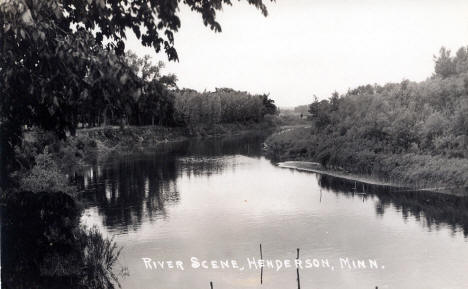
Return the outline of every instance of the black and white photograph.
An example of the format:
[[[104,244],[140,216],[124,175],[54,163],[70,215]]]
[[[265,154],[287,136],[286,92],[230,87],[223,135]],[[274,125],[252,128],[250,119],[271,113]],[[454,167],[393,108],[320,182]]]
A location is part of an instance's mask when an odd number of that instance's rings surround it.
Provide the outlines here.
[[[468,289],[468,1],[459,0],[0,0],[0,203],[1,247],[0,288],[12,289]]]

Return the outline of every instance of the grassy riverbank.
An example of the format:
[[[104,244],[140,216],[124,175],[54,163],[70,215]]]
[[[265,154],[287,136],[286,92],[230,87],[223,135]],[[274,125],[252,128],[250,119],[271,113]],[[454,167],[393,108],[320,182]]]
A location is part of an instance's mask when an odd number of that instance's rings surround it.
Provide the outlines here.
[[[122,129],[118,127],[93,128],[80,130],[76,133],[78,138],[85,138],[96,143],[96,147],[99,152],[103,153],[111,151],[122,153],[130,152],[154,146],[162,143],[180,141],[190,138],[203,138],[241,134],[250,131],[254,131],[275,130],[276,124],[272,121],[264,121],[262,122],[240,123],[232,123],[209,125],[200,125],[195,128],[190,130],[185,127],[147,126],[135,126]]]
[[[415,192],[419,191],[434,192],[459,196],[467,196],[467,191],[462,188],[452,187],[435,187],[415,185],[411,185],[395,180],[386,180],[377,176],[372,176],[353,173],[347,170],[336,170],[323,167],[320,163],[305,161],[285,161],[283,162],[278,162],[277,165],[283,168],[295,169],[301,171],[305,171],[312,172],[344,180],[349,182],[358,182],[361,184],[365,184],[375,186],[380,188],[382,187],[398,189],[397,192],[406,192],[410,191]],[[356,186],[356,183],[353,185]]]
[[[319,163],[327,170],[353,174],[382,182],[422,189],[434,189],[448,191],[467,191],[468,185],[468,47],[461,47],[453,58],[446,49],[441,49],[439,57],[435,59],[434,75],[420,82],[403,81],[399,83],[376,84],[360,86],[340,95],[337,91],[327,100],[315,100],[308,107],[308,119],[309,125],[281,131],[271,136],[266,142],[269,155],[279,161],[292,160],[310,161]]]
[[[277,161],[306,161],[305,164],[316,162],[312,169],[316,172],[330,174],[336,176],[365,182],[407,187],[459,194],[465,192],[468,185],[468,160],[464,158],[450,158],[439,155],[418,154],[413,152],[395,153],[377,153],[369,149],[364,145],[360,146],[355,143],[340,143],[340,138],[333,138],[314,133],[313,127],[297,127],[291,129],[283,130],[270,136],[266,141],[267,154]],[[294,168],[303,169],[310,169],[309,165],[302,165],[305,163],[292,163]]]
[[[21,190],[38,192],[43,191],[75,193],[76,189],[69,181],[69,176],[79,172],[86,166],[106,159],[112,155],[119,154],[127,154],[155,147],[159,144],[186,140],[190,138],[208,138],[213,137],[235,135],[256,131],[273,132],[276,127],[276,122],[271,119],[260,122],[254,122],[219,124],[206,126],[200,125],[189,130],[185,127],[145,126],[136,126],[126,127],[122,129],[116,126],[102,127],[78,130],[75,136],[71,136],[64,140],[59,140],[54,134],[36,130],[26,133],[22,146],[16,148],[16,152],[20,169],[15,172],[13,178],[17,183],[17,187]]]
[[[341,94],[334,92],[328,100],[315,100],[308,107],[308,117],[310,125],[281,131],[271,136],[267,141],[268,153],[277,160],[302,160],[320,163],[327,170],[344,172],[388,183],[420,189],[424,188],[448,191],[466,191],[468,187],[468,47],[461,47],[453,58],[446,49],[442,48],[439,57],[435,59],[434,75],[419,83],[406,80],[399,83],[387,83],[383,85],[363,85]]]

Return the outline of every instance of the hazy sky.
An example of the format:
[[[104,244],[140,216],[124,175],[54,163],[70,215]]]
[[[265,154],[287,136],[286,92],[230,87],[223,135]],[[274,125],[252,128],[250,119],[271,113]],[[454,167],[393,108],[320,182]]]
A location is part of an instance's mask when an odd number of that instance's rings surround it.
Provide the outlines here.
[[[175,73],[179,79],[178,86],[210,91],[216,87],[229,87],[254,93],[269,93],[279,106],[292,106],[311,103],[314,93],[319,98],[328,98],[334,90],[342,93],[361,84],[395,82],[405,79],[420,81],[430,76],[433,71],[433,55],[438,53],[441,46],[445,46],[454,52],[460,47],[468,44],[468,1],[464,0],[367,0],[328,0],[278,0],[274,3],[268,3],[269,16],[265,17],[253,7],[236,1],[232,7],[227,6],[217,15],[223,29],[222,33],[214,33],[202,24],[201,17],[182,6],[180,13],[182,27],[174,38],[180,61],[168,63],[165,71]],[[168,61],[164,53],[155,54],[152,49],[142,47],[134,37],[130,37],[126,47],[141,55],[150,54],[156,60]]]

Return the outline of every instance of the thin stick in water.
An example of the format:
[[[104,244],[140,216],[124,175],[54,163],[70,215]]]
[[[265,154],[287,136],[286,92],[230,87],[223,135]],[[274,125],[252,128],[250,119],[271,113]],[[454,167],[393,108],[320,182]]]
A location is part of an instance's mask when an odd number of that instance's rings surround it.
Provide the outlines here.
[[[297,267],[297,283],[298,289],[300,289],[300,280],[299,271],[299,267]],[[299,259],[299,250],[301,249],[297,248],[297,255],[296,259]]]
[[[260,259],[263,260],[262,248],[262,244],[260,242]],[[261,268],[261,274],[260,279],[262,285],[263,283],[263,265]]]

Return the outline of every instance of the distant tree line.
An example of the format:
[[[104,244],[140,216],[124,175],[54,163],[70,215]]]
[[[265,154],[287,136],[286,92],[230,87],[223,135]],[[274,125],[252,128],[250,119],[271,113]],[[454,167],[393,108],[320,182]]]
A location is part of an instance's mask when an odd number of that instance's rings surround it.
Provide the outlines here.
[[[175,91],[174,112],[174,119],[177,124],[181,124],[189,127],[201,124],[234,123],[232,122],[258,122],[262,120],[266,114],[276,114],[277,110],[273,100],[266,94],[260,95],[253,95],[247,92],[239,91],[227,88],[216,89],[214,92],[205,92],[201,93],[191,89],[186,89]]]
[[[309,105],[301,105],[294,107],[294,112],[302,114],[308,114]]]

